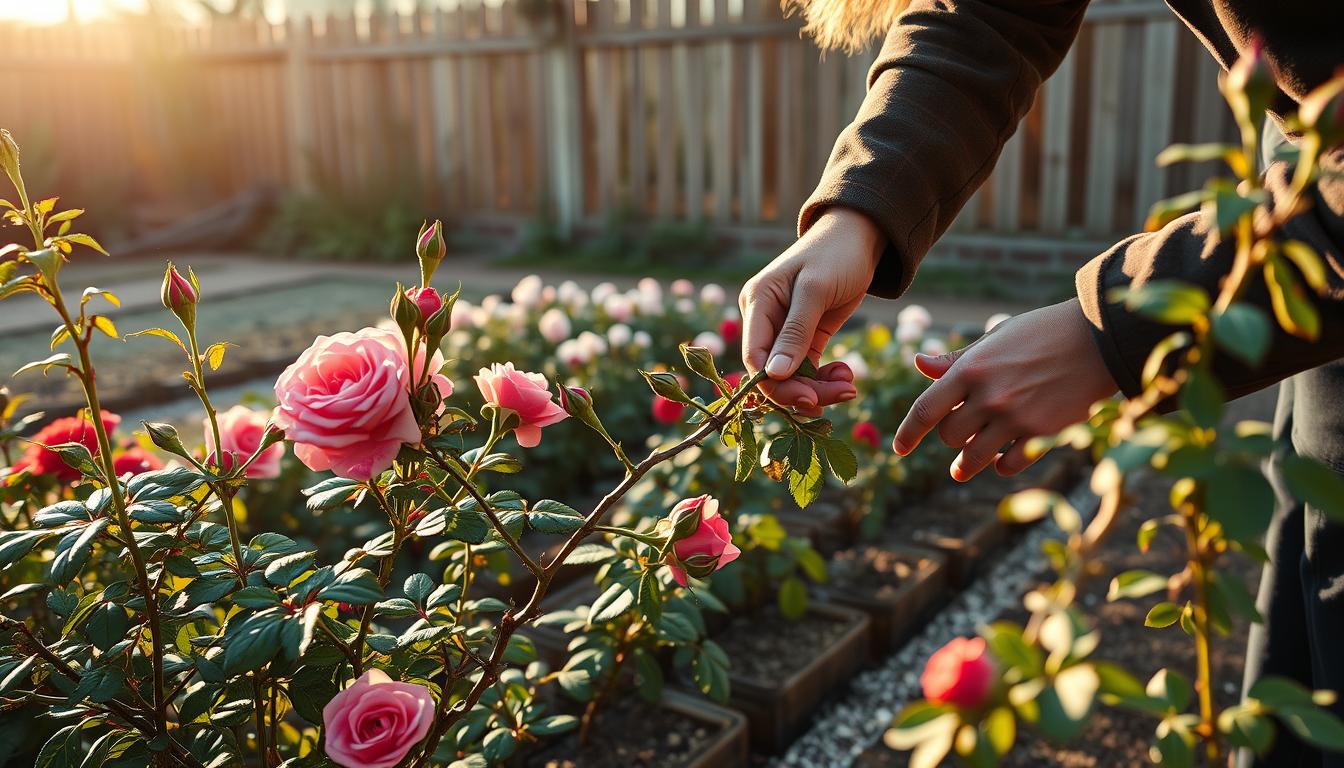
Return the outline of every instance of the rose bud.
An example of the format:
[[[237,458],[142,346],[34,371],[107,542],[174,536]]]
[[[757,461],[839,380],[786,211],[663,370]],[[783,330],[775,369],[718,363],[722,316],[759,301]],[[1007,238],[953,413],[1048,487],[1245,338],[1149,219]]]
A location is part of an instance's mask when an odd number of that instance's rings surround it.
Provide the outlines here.
[[[446,244],[443,237],[441,221],[436,220],[432,223],[423,227],[417,238],[416,247],[416,253],[421,267],[422,285],[428,286],[435,271],[446,255]]]
[[[1257,35],[1252,35],[1248,49],[1228,70],[1225,81],[1225,87],[1230,94],[1243,94],[1245,101],[1232,100],[1234,110],[1240,111],[1247,110],[1240,116],[1250,122],[1260,121],[1270,102],[1276,89],[1274,72],[1263,50],[1263,40]]]
[[[434,721],[435,701],[429,689],[421,685],[395,681],[378,668],[371,668],[347,688],[335,695],[323,708],[326,754],[334,763],[345,768],[393,768],[400,763],[410,750],[426,736]]]
[[[547,379],[542,374],[517,371],[511,362],[502,364],[497,363],[488,368],[482,368],[474,378],[486,402],[498,409],[516,414],[520,424],[514,428],[515,437],[521,447],[530,448],[539,444],[542,429],[566,418],[569,414],[552,400]]]
[[[742,553],[732,542],[727,522],[719,513],[719,501],[707,495],[681,501],[671,511],[661,526],[671,536],[671,545],[668,549],[666,561],[675,581],[683,587],[688,585],[688,577],[703,578],[735,560]]]
[[[0,167],[18,188],[19,184],[20,152],[16,142],[9,131],[5,129],[0,129]]]
[[[865,444],[875,450],[881,445],[881,434],[878,428],[870,421],[862,421],[855,424],[852,429],[851,436],[853,440],[857,443]]]
[[[949,704],[965,709],[976,709],[985,703],[994,682],[995,670],[983,638],[958,638],[954,639],[931,656],[920,679],[925,699],[940,704]]]
[[[420,325],[424,325],[430,318],[442,308],[443,304],[442,296],[437,291],[430,287],[406,289],[406,297],[418,307],[420,318]]]
[[[171,262],[167,265],[161,288],[161,301],[164,307],[174,313],[189,329],[194,326],[195,314],[195,306],[199,300],[199,285],[193,271],[188,267],[188,276],[184,277]]]

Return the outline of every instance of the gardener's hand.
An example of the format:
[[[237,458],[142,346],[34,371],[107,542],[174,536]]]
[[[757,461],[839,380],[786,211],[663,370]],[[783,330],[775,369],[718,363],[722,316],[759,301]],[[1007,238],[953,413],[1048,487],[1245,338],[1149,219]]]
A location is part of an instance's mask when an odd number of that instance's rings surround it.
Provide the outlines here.
[[[886,240],[869,218],[851,209],[834,207],[826,210],[800,239],[746,283],[738,300],[744,320],[743,363],[751,373],[764,369],[770,377],[762,385],[767,395],[781,405],[795,407],[805,413],[816,413],[823,406],[853,399],[857,393],[846,366],[833,364],[821,368],[819,379],[791,379],[805,357],[816,363],[828,342],[863,300]]]
[[[935,425],[944,443],[962,451],[951,466],[951,477],[963,483],[993,462],[1000,475],[1015,475],[1035,462],[1025,451],[1030,437],[1054,434],[1065,427],[1086,419],[1093,402],[1113,395],[1118,388],[1101,357],[1076,298],[1011,318],[963,349],[936,357],[917,355],[915,361],[920,371],[936,381],[917,399],[896,433],[893,449],[901,455],[909,454]]]

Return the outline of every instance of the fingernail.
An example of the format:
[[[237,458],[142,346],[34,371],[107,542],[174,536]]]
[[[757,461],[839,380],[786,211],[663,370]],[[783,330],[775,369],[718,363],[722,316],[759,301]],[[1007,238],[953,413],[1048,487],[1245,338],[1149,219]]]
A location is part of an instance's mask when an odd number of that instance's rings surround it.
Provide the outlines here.
[[[893,450],[899,455],[904,456],[908,453],[909,449],[898,437],[893,440]]]
[[[782,353],[778,353],[771,357],[767,364],[766,368],[767,374],[773,377],[783,377],[788,375],[792,361],[791,357]]]
[[[838,397],[838,402],[847,402],[853,400],[857,396],[857,392],[844,392]]]

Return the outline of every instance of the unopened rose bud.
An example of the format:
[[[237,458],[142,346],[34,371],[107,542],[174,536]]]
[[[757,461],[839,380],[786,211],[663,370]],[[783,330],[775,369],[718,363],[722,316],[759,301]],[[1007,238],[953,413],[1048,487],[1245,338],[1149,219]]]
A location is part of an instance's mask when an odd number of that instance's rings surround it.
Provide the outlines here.
[[[655,394],[678,403],[690,403],[690,398],[683,390],[677,376],[667,372],[649,372],[640,370],[639,372],[648,383]]]
[[[20,153],[18,145],[8,130],[0,128],[0,167],[18,188],[21,183],[19,175],[20,161]]]
[[[1232,97],[1232,108],[1239,112],[1239,119],[1256,124],[1262,119],[1276,88],[1273,70],[1263,50],[1263,42],[1258,35],[1252,37],[1248,50],[1229,68],[1224,87]]]
[[[176,455],[187,456],[187,451],[181,442],[176,428],[167,423],[143,422],[144,427],[153,444],[163,450]]]
[[[590,393],[581,387],[560,386],[560,399],[562,407],[571,415],[578,417],[583,411],[592,411],[592,398]]]
[[[416,247],[417,257],[420,263],[422,278],[422,286],[429,286],[435,271],[445,257],[447,251],[442,232],[442,224],[438,219],[432,223],[423,227],[417,238]]]
[[[938,704],[950,704],[963,709],[976,709],[985,703],[991,693],[995,676],[995,668],[983,638],[967,638],[959,637],[954,639],[930,657],[920,679],[924,695],[928,701]]]
[[[407,339],[411,337],[412,331],[423,323],[418,304],[408,296],[409,291],[403,291],[399,286],[397,291],[393,296],[389,310],[389,314]]]
[[[188,267],[188,276],[183,276],[170,261],[167,266],[161,288],[161,301],[164,307],[174,313],[189,329],[194,327],[195,307],[199,300],[199,284],[192,270]]]
[[[219,475],[227,475],[233,472],[241,463],[241,461],[235,452],[226,450],[218,454],[211,452],[206,459],[206,465],[217,467]]]
[[[713,382],[717,382],[721,379],[714,362],[714,355],[710,349],[702,346],[695,346],[683,343],[679,348],[687,365],[690,369],[707,380]]]

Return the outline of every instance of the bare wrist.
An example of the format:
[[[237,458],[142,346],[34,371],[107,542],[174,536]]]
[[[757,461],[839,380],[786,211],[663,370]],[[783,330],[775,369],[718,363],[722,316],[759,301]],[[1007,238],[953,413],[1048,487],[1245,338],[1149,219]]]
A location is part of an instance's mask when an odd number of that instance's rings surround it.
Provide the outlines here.
[[[867,215],[855,209],[834,204],[821,211],[812,228],[827,233],[841,233],[853,239],[858,250],[867,257],[870,272],[875,271],[887,244],[887,238],[879,226]]]

